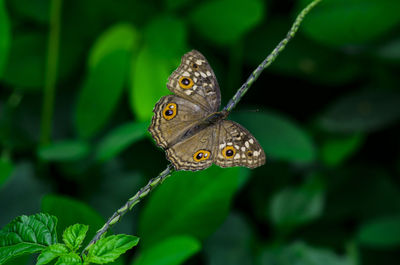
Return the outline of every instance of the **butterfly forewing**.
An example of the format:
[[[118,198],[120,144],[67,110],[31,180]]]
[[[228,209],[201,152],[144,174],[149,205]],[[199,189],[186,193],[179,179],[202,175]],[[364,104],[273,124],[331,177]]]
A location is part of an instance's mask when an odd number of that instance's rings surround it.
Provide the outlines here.
[[[153,110],[154,114],[149,130],[158,145],[164,148],[168,148],[172,144],[178,142],[180,136],[200,120],[201,120],[208,114],[196,104],[183,98],[173,95],[169,95],[163,97],[158,101]]]
[[[171,74],[168,80],[167,86],[169,90],[183,98],[187,99],[199,105],[206,111],[210,113],[218,111],[220,104],[220,89],[215,75],[211,67],[205,58],[200,52],[194,50],[187,53],[182,57],[181,63],[177,69]]]

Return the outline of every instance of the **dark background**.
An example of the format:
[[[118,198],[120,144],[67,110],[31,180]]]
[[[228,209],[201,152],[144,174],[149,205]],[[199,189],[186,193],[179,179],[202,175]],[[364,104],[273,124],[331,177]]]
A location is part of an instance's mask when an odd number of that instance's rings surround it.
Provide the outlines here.
[[[123,218],[112,230],[117,233],[133,234],[141,238],[138,247],[125,254],[116,264],[156,264],[169,252],[182,257],[172,264],[313,264],[399,264],[400,254],[400,126],[398,122],[400,115],[400,2],[396,0],[325,0],[307,16],[298,33],[272,65],[265,70],[230,116],[251,131],[261,144],[267,156],[267,164],[254,170],[240,168],[222,169],[215,166],[202,172],[177,172]],[[90,225],[89,238],[129,198],[166,167],[168,161],[147,132],[153,106],[160,97],[169,93],[165,85],[168,76],[178,65],[182,54],[196,48],[206,56],[215,72],[221,88],[222,104],[226,103],[250,74],[286,34],[299,11],[310,1],[212,0],[207,1],[173,0],[146,1],[108,0],[62,1],[60,14],[50,7],[58,1],[42,0],[0,0],[0,225],[4,226],[18,215],[48,212],[58,217],[59,238],[66,226],[79,222]],[[135,259],[144,253],[152,253],[157,246],[159,253],[150,255],[155,260],[141,263]],[[31,257],[22,257],[8,264],[29,264]],[[58,24],[60,28],[59,38],[54,31]],[[43,109],[46,96],[50,107]],[[48,66],[48,59],[58,62]],[[51,47],[58,47],[59,51],[51,52]],[[56,96],[51,99],[52,87]],[[51,130],[43,129],[47,124]]]

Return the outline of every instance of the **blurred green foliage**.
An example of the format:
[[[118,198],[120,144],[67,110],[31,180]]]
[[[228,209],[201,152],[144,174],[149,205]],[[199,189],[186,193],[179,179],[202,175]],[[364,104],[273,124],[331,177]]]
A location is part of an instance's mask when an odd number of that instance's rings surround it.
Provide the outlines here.
[[[400,74],[400,2],[396,0],[323,0],[306,18],[297,35],[271,66],[257,80],[230,117],[247,127],[261,143],[267,156],[267,164],[254,170],[211,168],[201,172],[177,172],[113,228],[113,232],[140,236],[139,245],[113,264],[166,264],[347,265],[398,264],[400,259]],[[2,228],[18,215],[46,212],[57,216],[59,238],[66,227],[76,223],[89,225],[87,242],[108,217],[149,180],[165,168],[167,161],[161,149],[157,148],[147,132],[154,104],[162,96],[168,94],[165,81],[179,63],[182,54],[196,48],[207,57],[215,72],[220,85],[224,105],[248,76],[286,34],[295,16],[310,0],[285,1],[271,0],[178,0],[63,1],[60,18],[60,43],[55,100],[51,102],[53,115],[50,144],[40,144],[43,101],[49,43],[51,0],[0,0],[0,224]],[[32,264],[31,258],[21,257],[6,264]]]

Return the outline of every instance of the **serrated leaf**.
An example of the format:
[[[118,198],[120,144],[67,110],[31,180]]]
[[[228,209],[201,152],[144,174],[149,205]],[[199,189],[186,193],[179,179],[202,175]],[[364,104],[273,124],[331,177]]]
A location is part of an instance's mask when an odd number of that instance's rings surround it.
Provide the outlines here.
[[[361,226],[360,230],[358,233],[358,240],[361,244],[366,245],[372,247],[382,248],[386,248],[395,247],[400,245],[400,216],[393,216],[389,217],[378,218],[370,221]]]
[[[360,44],[374,40],[396,27],[400,22],[400,16],[397,14],[400,9],[400,2],[396,0],[324,0],[309,13],[300,28],[311,38],[322,43],[330,45],[337,45]],[[304,7],[312,0],[299,0],[299,6]]]
[[[8,179],[14,170],[14,166],[12,162],[7,159],[3,158],[0,158],[0,189],[2,186]]]
[[[368,132],[377,130],[389,125],[400,119],[400,93],[393,91],[384,91],[361,91],[347,95],[334,102],[322,116],[319,121],[320,127],[328,131],[333,132],[353,133],[356,132]]]
[[[84,141],[75,140],[65,140],[63,141],[55,142],[45,146],[39,147],[38,151],[38,155],[41,159],[49,161],[74,161],[79,160],[84,158],[88,155],[89,151],[89,147],[88,143]]]
[[[141,247],[148,248],[153,244],[171,236],[184,234],[198,238],[203,239],[211,234],[222,222],[226,216],[229,210],[230,203],[241,182],[246,178],[249,170],[241,168],[227,168],[223,169],[215,166],[206,170],[197,172],[177,172],[152,194],[140,217],[139,228],[140,235],[142,236]],[[161,217],[164,222],[159,222]],[[168,207],[165,206],[167,202]]]
[[[95,68],[108,54],[112,53],[117,50],[130,51],[135,50],[139,40],[139,34],[136,30],[131,24],[126,24],[122,23],[114,25],[101,34],[93,46],[90,52],[88,63],[90,69]]]
[[[138,244],[140,238],[133,236],[121,234],[117,235],[114,235],[102,238],[89,248],[88,255],[84,262],[90,262],[98,264],[102,264],[111,262],[117,259],[119,256]]]
[[[10,45],[11,37],[11,33],[10,24],[7,12],[5,5],[4,0],[0,0],[0,79],[2,78],[4,69],[5,66],[7,61]]]
[[[69,254],[64,255],[59,258],[55,264],[56,265],[78,265],[82,264],[81,258],[77,254],[73,253],[69,253]]]
[[[298,226],[302,225],[315,219],[322,214],[324,203],[324,191],[322,186],[317,179],[308,182],[297,188],[287,188],[279,192],[273,196],[270,207],[270,216],[273,223],[279,228],[290,230]]]
[[[105,55],[90,71],[79,93],[75,116],[75,127],[80,137],[85,138],[89,138],[93,136],[104,127],[112,115],[122,95],[129,67],[128,63],[130,58],[130,51],[120,50],[115,50]]]
[[[89,230],[87,234],[86,241],[90,240],[94,235],[99,228],[101,228],[104,223],[104,219],[93,209],[84,203],[74,199],[62,196],[56,195],[45,195],[42,199],[41,207],[43,212],[47,212],[53,215],[58,217],[59,222],[57,228],[58,234],[62,234],[65,229],[72,224],[81,223],[89,225]]]
[[[117,128],[112,131],[101,140],[96,151],[96,159],[100,161],[104,161],[116,156],[122,151],[130,145],[137,141],[141,139],[146,135],[147,131],[148,123],[144,122],[145,123],[128,123],[124,124]]]
[[[131,265],[177,265],[181,264],[190,257],[199,251],[201,247],[201,243],[194,238],[186,236],[174,236],[176,237],[171,237],[149,248],[144,250],[140,255]]]
[[[260,143],[264,150],[268,160],[268,157],[296,162],[307,163],[312,162],[315,158],[315,149],[313,143],[308,134],[292,121],[280,115],[265,111],[261,111],[256,113],[250,113],[238,112],[232,114],[232,119],[240,123],[252,133]]]
[[[50,245],[57,243],[57,236],[56,232],[57,218],[44,213],[29,216],[24,215],[16,218],[10,223],[3,228],[0,232],[0,265],[9,259],[24,254],[30,254],[38,252]]]
[[[66,245],[73,251],[76,251],[81,245],[86,236],[86,234],[89,228],[87,225],[78,224],[74,224],[74,225],[67,227],[63,234],[63,240]]]
[[[265,7],[263,1],[255,0],[214,0],[212,1],[203,2],[197,6],[189,16],[190,20],[199,33],[208,39],[219,44],[230,44],[238,40],[246,33],[263,19]]]
[[[51,245],[44,249],[38,257],[36,265],[43,265],[48,263],[58,257],[66,254],[69,253],[69,250],[65,245],[57,243],[58,244]]]

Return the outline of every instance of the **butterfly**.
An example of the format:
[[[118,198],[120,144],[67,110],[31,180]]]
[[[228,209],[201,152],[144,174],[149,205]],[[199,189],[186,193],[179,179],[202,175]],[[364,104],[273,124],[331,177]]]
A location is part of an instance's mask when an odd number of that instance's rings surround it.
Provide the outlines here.
[[[178,68],[168,78],[167,87],[175,95],[168,95],[161,98],[156,104],[153,110],[154,113],[149,130],[157,145],[165,149],[167,159],[172,163],[176,170],[186,170],[195,171],[207,168],[214,163],[221,167],[244,166],[250,168],[255,168],[265,163],[265,154],[259,143],[251,133],[239,124],[226,119],[228,115],[227,111],[217,111],[220,107],[220,89],[215,74],[204,56],[196,50],[192,50],[184,55]]]

